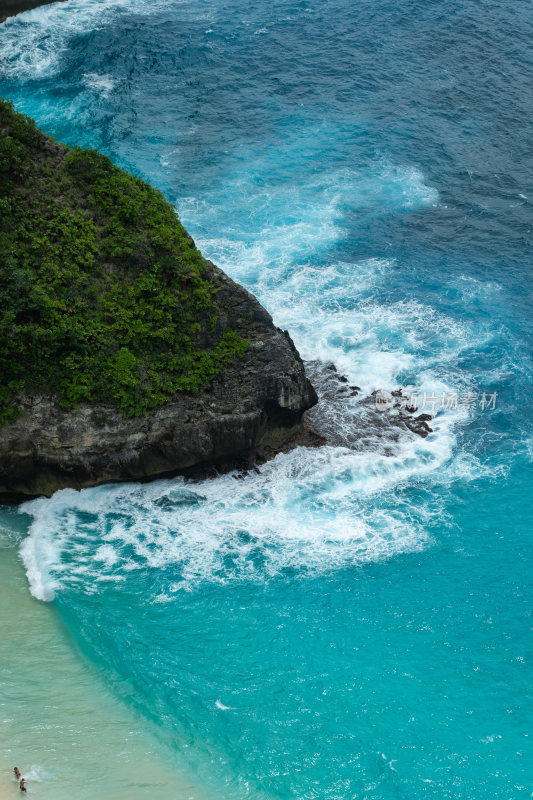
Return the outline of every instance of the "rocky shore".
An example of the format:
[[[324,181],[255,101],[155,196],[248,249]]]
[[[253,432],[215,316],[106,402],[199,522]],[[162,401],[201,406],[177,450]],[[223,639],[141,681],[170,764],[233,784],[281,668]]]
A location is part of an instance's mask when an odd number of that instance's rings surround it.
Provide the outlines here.
[[[416,415],[398,389],[392,392],[384,414],[374,395],[353,401],[361,391],[331,365],[309,362],[306,369],[287,331],[279,330],[257,299],[201,255],[172,208],[158,191],[119,169],[95,151],[71,150],[49,138],[5,102],[0,100],[0,131],[4,156],[0,170],[0,185],[5,212],[0,220],[0,292],[5,306],[0,329],[0,502],[12,502],[70,487],[78,489],[107,482],[147,480],[178,473],[196,476],[237,467],[247,469],[297,445],[316,446],[324,443],[356,449],[375,443],[394,442],[401,429],[425,437],[431,432],[429,415]],[[314,388],[309,378],[320,388],[320,404]]]
[[[201,475],[211,470],[250,465],[286,448],[320,441],[302,422],[302,413],[316,403],[316,394],[304,371],[304,366],[288,333],[275,327],[269,314],[252,295],[212,264],[210,277],[218,286],[217,302],[221,311],[217,323],[221,328],[232,326],[238,333],[246,335],[250,343],[245,357],[226,369],[204,391],[177,394],[173,401],[144,416],[125,418],[110,404],[82,404],[73,409],[62,408],[54,397],[43,395],[19,397],[21,417],[0,427],[0,496],[6,502],[29,496],[48,495],[63,487],[80,488],[109,481],[146,480],[177,473]]]
[[[4,212],[0,220],[0,295],[3,299],[0,334],[0,499],[8,502],[30,496],[49,495],[64,487],[80,488],[110,481],[147,480],[174,473],[203,473],[270,457],[280,450],[314,439],[303,423],[303,414],[318,400],[289,334],[275,327],[268,313],[253,296],[200,254],[172,208],[156,189],[119,169],[96,151],[69,149],[49,138],[5,101],[0,101],[0,188]]]

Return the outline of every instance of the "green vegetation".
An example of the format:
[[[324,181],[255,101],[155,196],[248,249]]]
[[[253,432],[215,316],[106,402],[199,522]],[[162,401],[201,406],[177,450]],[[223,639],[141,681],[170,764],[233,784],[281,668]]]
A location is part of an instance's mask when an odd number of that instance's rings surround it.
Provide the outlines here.
[[[245,353],[248,344],[229,329],[216,341],[212,333],[217,316],[216,287],[206,278],[205,262],[162,193],[114,166],[109,159],[94,151],[66,148],[43,134],[30,119],[15,112],[11,104],[0,100],[0,424],[17,413],[15,398],[18,393],[49,392],[58,396],[60,403],[68,408],[82,402],[106,402],[114,404],[124,416],[138,415],[167,402],[178,391],[195,391],[207,385],[227,364]]]

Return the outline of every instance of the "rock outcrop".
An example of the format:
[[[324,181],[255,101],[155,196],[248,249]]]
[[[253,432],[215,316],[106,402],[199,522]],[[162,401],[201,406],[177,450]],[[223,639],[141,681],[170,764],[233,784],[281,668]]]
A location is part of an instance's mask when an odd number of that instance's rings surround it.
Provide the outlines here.
[[[288,333],[279,330],[257,300],[202,256],[164,195],[140,179],[125,173],[96,151],[67,148],[42,133],[31,120],[18,114],[10,103],[0,100],[0,501],[51,493],[63,487],[83,487],[109,481],[145,480],[173,473],[239,464],[259,448],[269,455],[298,443],[303,413],[316,402],[316,395]]]
[[[144,480],[179,472],[185,473],[218,464],[231,465],[259,447],[266,447],[272,455],[288,441],[298,445],[303,412],[315,404],[317,395],[305,374],[303,364],[288,333],[275,327],[269,314],[250,293],[236,284],[214,265],[210,265],[210,279],[220,288],[216,301],[220,310],[216,325],[222,331],[229,326],[250,341],[247,353],[215,378],[207,389],[193,393],[180,393],[169,403],[141,417],[123,418],[113,405],[81,405],[72,409],[62,409],[53,396],[41,395],[20,397],[17,403],[22,412],[17,419],[0,427],[0,496],[6,501],[28,496],[49,495],[61,487],[80,488],[109,481]]]

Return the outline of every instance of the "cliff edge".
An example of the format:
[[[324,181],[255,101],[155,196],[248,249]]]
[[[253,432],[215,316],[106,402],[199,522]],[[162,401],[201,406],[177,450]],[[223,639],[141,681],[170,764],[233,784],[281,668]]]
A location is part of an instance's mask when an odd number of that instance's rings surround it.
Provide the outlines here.
[[[215,464],[235,462],[263,445],[273,452],[298,439],[304,411],[316,403],[316,395],[288,333],[277,329],[258,301],[202,256],[161,193],[118,168],[96,151],[66,148],[38,130],[32,121],[18,114],[8,102],[0,100],[0,500],[51,493],[62,487],[83,487],[107,481],[141,480]]]

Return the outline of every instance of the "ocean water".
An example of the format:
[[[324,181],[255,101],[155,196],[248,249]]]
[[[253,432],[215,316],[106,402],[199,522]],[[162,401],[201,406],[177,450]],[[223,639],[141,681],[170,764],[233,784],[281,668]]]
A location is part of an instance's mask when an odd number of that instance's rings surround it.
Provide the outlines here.
[[[0,798],[20,796],[12,768],[17,765],[26,779],[29,793],[43,800],[63,800],[74,796],[83,800],[111,797],[120,800],[148,800],[165,795],[172,786],[173,796],[186,800],[206,800],[202,787],[182,770],[177,771],[172,752],[162,746],[156,733],[103,684],[96,669],[87,661],[80,659],[53,604],[36,603],[28,592],[26,578],[17,556],[21,541],[27,532],[27,520],[14,510],[0,511],[0,580],[3,592],[0,611]]]
[[[533,785],[531,631],[532,360],[531,236],[533,199],[533,13],[528,0],[438,3],[334,0],[262,3],[237,0],[73,0],[22,14],[0,27],[0,92],[61,141],[99,148],[119,164],[162,189],[205,254],[258,296],[278,325],[290,331],[322,396],[318,417],[333,435],[328,447],[280,455],[254,473],[192,483],[179,479],[63,492],[27,503],[2,518],[9,575],[20,559],[27,575],[25,604],[56,633],[64,676],[80,669],[90,686],[77,703],[94,708],[94,692],[110,699],[95,711],[104,732],[110,715],[127,721],[140,739],[121,745],[109,734],[107,756],[121,792],[129,789],[119,752],[129,752],[130,797],[144,796],[138,782],[146,763],[161,765],[160,784],[148,795],[265,800],[443,800],[450,798],[513,800],[530,797]],[[433,418],[429,437],[374,426],[361,398],[377,389],[392,391],[403,386]],[[66,765],[59,748],[43,753],[41,795],[58,797],[83,782],[87,797],[103,797],[96,740],[86,737],[87,764]],[[16,715],[27,760],[37,741],[32,723],[48,715],[46,689]],[[362,390],[356,398],[326,398],[330,362]],[[9,742],[0,751],[0,767],[12,768]],[[10,688],[2,712],[11,719],[16,703]],[[41,670],[36,652],[24,680]],[[144,735],[148,761],[134,757]],[[18,686],[16,670],[4,685]]]

